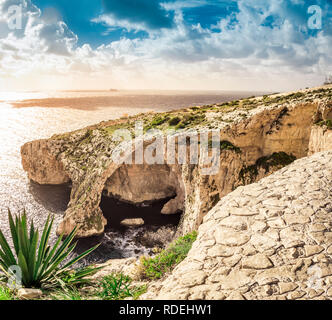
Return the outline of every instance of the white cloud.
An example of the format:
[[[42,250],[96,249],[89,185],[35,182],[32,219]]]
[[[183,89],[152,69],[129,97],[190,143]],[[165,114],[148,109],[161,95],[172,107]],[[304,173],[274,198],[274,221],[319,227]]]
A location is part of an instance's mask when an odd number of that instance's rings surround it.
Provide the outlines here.
[[[176,11],[174,28],[150,33],[149,37],[144,39],[121,39],[93,50],[89,45],[77,46],[77,37],[64,22],[59,21],[59,15],[55,13],[42,17],[39,9],[34,6],[30,0],[0,0],[0,77],[8,79],[13,78],[22,85],[22,79],[34,78],[33,86],[46,85],[45,78],[53,79],[48,81],[50,88],[57,83],[59,88],[70,83],[76,88],[103,87],[184,89],[182,88],[207,89],[268,89],[275,90],[318,84],[332,65],[332,36],[321,31],[314,37],[305,37],[291,12],[278,0],[267,1],[239,0],[239,12],[219,21],[212,29],[204,28],[200,24],[190,25],[184,21],[179,3]],[[23,30],[9,30],[6,26],[6,14],[8,5],[23,3]],[[262,23],[270,14],[276,17],[278,25],[272,29],[268,26],[263,26]],[[128,24],[127,30],[140,30],[140,25]],[[116,21],[104,21],[109,25],[116,26]],[[99,19],[111,19],[105,16]],[[68,82],[62,80],[68,78]]]

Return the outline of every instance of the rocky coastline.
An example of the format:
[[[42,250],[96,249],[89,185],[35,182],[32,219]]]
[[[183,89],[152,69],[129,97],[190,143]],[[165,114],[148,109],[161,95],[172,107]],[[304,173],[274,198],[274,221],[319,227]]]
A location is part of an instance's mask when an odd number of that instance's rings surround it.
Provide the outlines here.
[[[289,93],[250,98],[227,103],[195,107],[171,112],[142,114],[113,121],[108,121],[80,130],[25,144],[21,150],[23,167],[31,180],[42,185],[59,185],[70,183],[72,187],[70,201],[62,223],[58,227],[58,234],[68,234],[78,226],[78,237],[85,238],[102,234],[107,223],[100,206],[102,195],[136,205],[169,199],[162,209],[161,214],[168,215],[183,213],[175,236],[181,236],[197,230],[199,235],[186,259],[177,266],[170,275],[149,285],[148,291],[141,299],[330,299],[332,295],[332,231],[331,208],[332,174],[332,85]],[[166,161],[167,153],[161,154],[162,164],[150,164],[145,158],[141,164],[117,163],[114,159],[114,152],[123,155],[123,149],[118,149],[122,141],[114,139],[114,133],[120,130],[134,138],[125,148],[127,158],[138,159],[137,145],[141,145],[143,153],[152,149],[158,139],[165,142],[173,129],[172,135],[177,142],[175,152],[178,157],[180,148],[178,132],[186,138],[184,147],[189,153],[191,145],[187,143],[194,132],[214,131],[218,132],[220,152],[218,159],[218,170],[209,175],[204,174],[204,168],[198,164],[176,162],[171,164]],[[111,262],[108,268],[123,271],[135,277],[137,262],[135,258],[120,262]],[[158,135],[149,135],[150,130],[158,130]],[[136,221],[140,226],[145,221]]]

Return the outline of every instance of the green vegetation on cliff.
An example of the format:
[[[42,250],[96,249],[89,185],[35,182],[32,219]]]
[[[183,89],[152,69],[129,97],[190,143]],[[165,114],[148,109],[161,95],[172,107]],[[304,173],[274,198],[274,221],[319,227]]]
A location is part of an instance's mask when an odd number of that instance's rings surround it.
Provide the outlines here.
[[[287,153],[283,152],[275,153],[274,152],[271,156],[267,156],[259,158],[254,165],[243,167],[240,172],[239,177],[245,185],[247,179],[249,179],[249,184],[255,181],[259,173],[259,169],[264,169],[267,174],[272,167],[283,167],[288,165],[295,161],[296,157],[292,155],[288,155]]]
[[[332,120],[324,120],[326,121],[321,121],[316,124],[317,125],[322,127],[326,127],[327,129],[332,130]]]
[[[169,272],[177,265],[185,259],[193,244],[197,238],[197,233],[196,231],[181,237],[175,241],[166,249],[162,251],[154,257],[150,258],[143,257],[141,260],[140,271],[143,277],[151,280],[158,279],[162,278],[165,274]]]
[[[201,106],[195,106],[190,108],[159,113],[143,113],[118,120],[105,121],[101,123],[85,129],[77,145],[88,145],[93,137],[92,131],[97,130],[108,140],[116,130],[123,129],[129,130],[135,139],[135,123],[141,121],[144,127],[143,134],[152,129],[157,129],[165,132],[170,129],[180,130],[178,129],[186,130],[196,128],[218,128],[223,125],[226,126],[248,118],[251,111],[260,107],[278,107],[282,106],[286,107],[294,103],[312,103],[317,99],[330,99],[332,96],[332,88],[329,86],[317,89],[313,89],[287,94],[274,94],[257,97],[252,96],[244,99]],[[54,136],[54,139],[61,140],[65,140],[69,138],[71,133]],[[234,113],[234,116],[224,116]]]

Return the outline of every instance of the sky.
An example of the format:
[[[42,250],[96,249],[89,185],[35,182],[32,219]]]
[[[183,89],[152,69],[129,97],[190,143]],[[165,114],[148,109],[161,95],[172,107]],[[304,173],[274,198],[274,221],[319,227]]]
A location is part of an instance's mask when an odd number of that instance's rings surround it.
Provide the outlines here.
[[[320,85],[328,74],[332,73],[332,0],[135,0],[0,0],[0,90],[100,90],[113,88],[124,89],[204,90],[284,91]],[[12,6],[21,9],[21,15],[17,15]]]

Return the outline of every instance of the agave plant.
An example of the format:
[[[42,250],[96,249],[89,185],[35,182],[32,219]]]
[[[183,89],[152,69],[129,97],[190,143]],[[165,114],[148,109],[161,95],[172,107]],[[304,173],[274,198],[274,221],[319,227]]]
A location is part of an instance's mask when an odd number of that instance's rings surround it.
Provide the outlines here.
[[[22,286],[32,288],[50,287],[59,285],[59,279],[68,277],[69,268],[96,249],[98,245],[86,251],[68,262],[64,262],[76,247],[76,243],[72,244],[76,234],[76,228],[63,240],[63,235],[60,236],[52,248],[48,243],[52,227],[55,218],[49,215],[46,221],[43,232],[39,242],[39,231],[35,227],[32,220],[29,232],[28,231],[26,211],[15,217],[15,221],[9,209],[8,216],[10,228],[14,249],[12,250],[0,229],[0,268],[7,279],[11,278],[10,270],[12,266],[19,266],[22,272]],[[96,269],[88,268],[85,272],[81,271],[75,283],[79,283],[85,277],[94,273]]]

